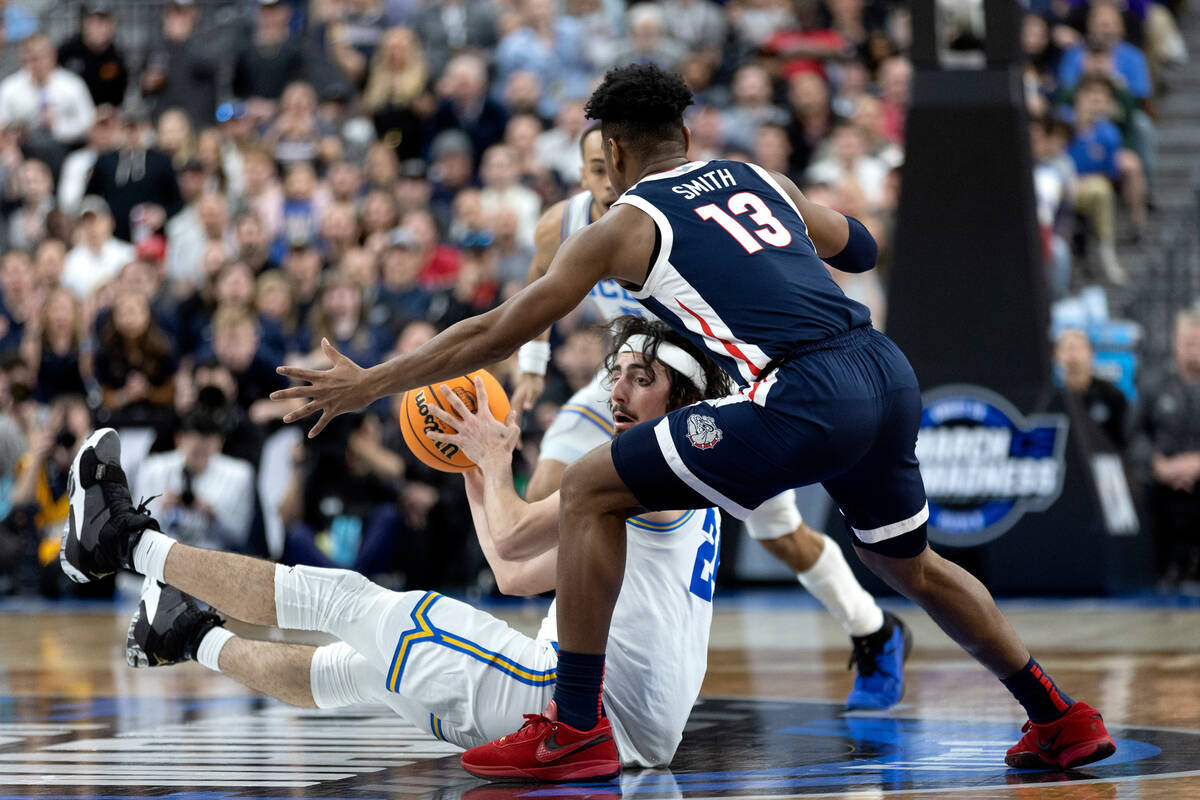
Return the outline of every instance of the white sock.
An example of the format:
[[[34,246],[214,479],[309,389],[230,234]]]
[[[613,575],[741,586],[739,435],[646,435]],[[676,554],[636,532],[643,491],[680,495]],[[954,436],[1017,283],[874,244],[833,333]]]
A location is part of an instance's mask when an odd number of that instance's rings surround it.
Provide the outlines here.
[[[824,547],[817,561],[809,570],[797,574],[799,582],[814,596],[851,636],[863,636],[880,631],[884,621],[883,613],[872,596],[863,589],[854,576],[839,547],[829,536],[822,534]]]
[[[213,628],[205,635],[197,649],[196,660],[205,667],[220,672],[219,659],[220,653],[226,643],[235,636],[232,632],[222,626],[218,626]]]
[[[175,543],[173,539],[158,531],[147,529],[143,533],[133,552],[133,563],[135,571],[149,578],[165,583],[164,573],[167,556],[170,549]]]

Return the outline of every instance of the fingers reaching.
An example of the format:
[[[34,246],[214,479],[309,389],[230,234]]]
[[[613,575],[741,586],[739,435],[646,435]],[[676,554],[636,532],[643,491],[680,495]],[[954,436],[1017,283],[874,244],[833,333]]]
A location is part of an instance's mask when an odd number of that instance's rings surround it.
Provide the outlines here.
[[[318,422],[309,431],[307,435],[309,439],[315,438],[325,428],[328,423],[335,415],[330,414],[329,410],[323,410]]]
[[[465,418],[472,413],[462,401],[455,392],[452,391],[447,384],[440,384],[439,390],[453,411],[461,418]]]
[[[314,370],[292,366],[284,365],[276,367],[276,372],[281,375],[299,380],[307,381],[311,383],[325,371]]]
[[[290,423],[308,416],[321,409],[320,404],[315,401],[312,401],[286,414],[283,418],[283,423]]]

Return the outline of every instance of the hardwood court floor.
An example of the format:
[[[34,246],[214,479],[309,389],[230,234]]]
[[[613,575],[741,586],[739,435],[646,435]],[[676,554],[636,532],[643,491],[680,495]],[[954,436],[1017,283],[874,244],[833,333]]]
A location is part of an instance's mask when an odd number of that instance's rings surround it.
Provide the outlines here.
[[[840,714],[840,704],[850,686],[847,640],[833,622],[787,589],[718,601],[703,697],[670,772],[627,774],[619,787],[500,787],[484,785],[460,772],[452,748],[376,709],[337,715],[298,711],[260,700],[231,681],[195,665],[136,672],[123,665],[123,643],[129,610],[110,607],[0,606],[0,799],[170,797],[174,800],[219,800],[226,797],[463,798],[474,800],[525,797],[687,798],[768,796],[978,798],[1045,800],[1200,798],[1200,604],[1193,608],[1113,602],[1005,603],[1004,610],[1040,660],[1070,694],[1098,706],[1121,746],[1114,759],[1065,775],[1005,770],[1002,751],[1016,739],[1023,716],[1005,691],[912,607],[894,607],[914,629],[916,649],[908,664],[908,692],[902,705],[885,714]],[[533,631],[540,606],[504,608],[499,614],[523,630]]]

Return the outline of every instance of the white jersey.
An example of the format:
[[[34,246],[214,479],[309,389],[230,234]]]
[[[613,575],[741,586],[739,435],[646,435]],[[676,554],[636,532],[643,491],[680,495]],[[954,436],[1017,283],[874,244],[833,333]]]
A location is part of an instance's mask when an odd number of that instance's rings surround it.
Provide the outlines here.
[[[596,312],[606,322],[610,322],[620,316],[631,315],[642,317],[647,316],[647,312],[629,292],[614,280],[605,279],[594,285],[588,295],[588,299]],[[586,190],[569,197],[564,211],[560,231],[560,241],[564,241],[570,236],[589,225],[591,221],[592,194]]]
[[[636,517],[627,521],[627,550],[625,575],[610,624],[603,697],[623,764],[658,765],[671,762],[706,672],[713,594],[720,547],[720,514],[714,509],[687,511],[671,523],[651,523]],[[553,602],[538,634],[540,640],[557,641],[556,610]]]

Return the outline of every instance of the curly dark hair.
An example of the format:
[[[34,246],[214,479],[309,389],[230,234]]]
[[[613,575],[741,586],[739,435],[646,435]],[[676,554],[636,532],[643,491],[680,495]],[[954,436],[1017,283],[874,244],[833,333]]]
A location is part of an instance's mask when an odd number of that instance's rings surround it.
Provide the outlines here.
[[[585,105],[585,116],[600,122],[606,136],[613,136],[629,142],[635,147],[641,147],[662,140],[676,140],[683,143],[683,112],[693,102],[691,91],[678,73],[669,73],[652,64],[632,64],[627,66],[610,69]]]
[[[610,374],[615,366],[617,357],[628,340],[635,335],[645,335],[651,344],[642,353],[650,361],[656,360],[659,345],[665,342],[679,347],[697,360],[703,369],[706,387],[703,391],[687,377],[670,366],[666,367],[671,383],[667,401],[668,412],[702,400],[726,396],[732,392],[732,384],[729,377],[716,363],[709,359],[690,341],[659,320],[651,320],[634,316],[623,316],[613,321],[613,339],[603,365]],[[647,376],[652,383],[655,376],[651,373]]]

